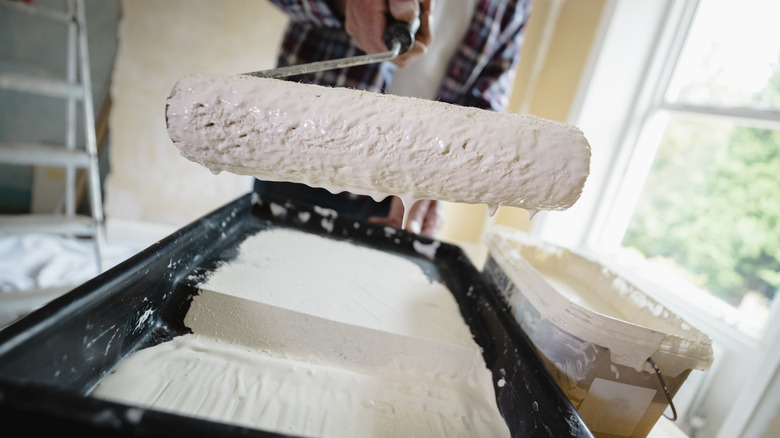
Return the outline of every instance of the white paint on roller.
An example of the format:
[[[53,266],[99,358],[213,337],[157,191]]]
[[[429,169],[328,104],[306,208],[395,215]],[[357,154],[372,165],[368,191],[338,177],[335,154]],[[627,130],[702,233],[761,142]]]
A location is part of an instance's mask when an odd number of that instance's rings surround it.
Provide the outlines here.
[[[386,252],[297,231],[278,229],[252,235],[241,244],[237,258],[219,267],[202,286],[184,321],[194,332],[138,352],[122,362],[94,389],[93,396],[224,422],[301,436],[322,437],[364,436],[369,437],[424,436],[471,437],[509,437],[509,431],[496,406],[491,375],[450,291],[443,285],[429,279],[414,261]]]
[[[201,73],[182,78],[174,87],[168,100],[167,117],[169,135],[183,156],[207,167],[215,173],[226,171],[272,181],[291,181],[324,188],[334,193],[345,191],[368,195],[379,201],[389,195],[399,196],[407,208],[420,199],[487,204],[491,212],[503,204],[532,210],[566,210],[578,200],[589,172],[590,146],[580,130],[572,126],[527,115],[507,114],[419,99],[297,83],[283,80]]]

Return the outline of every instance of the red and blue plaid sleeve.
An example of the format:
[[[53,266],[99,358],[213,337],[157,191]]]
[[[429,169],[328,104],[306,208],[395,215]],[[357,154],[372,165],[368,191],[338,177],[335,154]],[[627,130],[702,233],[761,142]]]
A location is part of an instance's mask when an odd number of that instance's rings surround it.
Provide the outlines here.
[[[277,66],[287,66],[361,55],[365,54],[353,44],[351,38],[346,32],[342,22],[330,9],[326,1],[318,0],[311,1],[301,0],[271,0],[291,18],[285,30],[277,60]],[[346,87],[376,92],[384,92],[394,67],[384,63],[330,70],[291,77],[287,80],[330,86]],[[331,23],[334,19],[338,25],[323,25],[323,23]]]
[[[441,86],[438,97],[441,101],[503,112],[507,109],[523,42],[525,26],[530,13],[532,0],[499,1],[481,0],[473,15],[472,22],[461,47],[451,62],[449,72]]]
[[[296,23],[304,23],[320,27],[343,27],[343,22],[330,7],[330,3],[325,0],[268,0],[282,10],[288,16],[290,20]]]

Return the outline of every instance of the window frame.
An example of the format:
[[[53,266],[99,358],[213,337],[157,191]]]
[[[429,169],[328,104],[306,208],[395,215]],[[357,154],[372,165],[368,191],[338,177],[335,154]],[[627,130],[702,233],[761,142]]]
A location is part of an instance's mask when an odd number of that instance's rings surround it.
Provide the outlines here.
[[[780,127],[780,115],[759,111],[673,104],[665,102],[664,96],[698,6],[699,0],[637,2],[629,0],[611,0],[605,9],[604,17],[568,121],[582,129],[592,146],[591,172],[582,197],[575,206],[565,212],[541,212],[532,223],[530,232],[545,240],[570,248],[600,262],[624,276],[712,338],[716,355],[715,363],[707,373],[692,376],[675,399],[683,402],[677,406],[682,421],[678,422],[683,430],[691,431],[703,417],[708,424],[698,431],[707,436],[739,436],[749,426],[770,382],[780,374],[780,299],[773,300],[769,320],[760,335],[752,336],[724,323],[724,319],[735,318],[733,308],[705,292],[691,291],[686,299],[680,299],[680,284],[669,287],[636,275],[636,271],[616,260],[616,254],[600,250],[599,242],[617,226],[626,226],[635,205],[614,205],[627,174],[647,176],[655,151],[652,146],[638,146],[644,127],[656,111],[743,122],[750,119],[759,127]],[[741,376],[742,384],[735,387],[733,381]],[[702,312],[697,308],[703,305],[711,311]],[[717,398],[728,399],[730,403],[718,402]]]

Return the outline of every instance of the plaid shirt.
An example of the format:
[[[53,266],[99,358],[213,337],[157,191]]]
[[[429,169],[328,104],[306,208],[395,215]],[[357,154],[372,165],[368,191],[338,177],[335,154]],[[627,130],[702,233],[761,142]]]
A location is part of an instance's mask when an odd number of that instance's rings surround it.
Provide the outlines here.
[[[530,12],[532,0],[478,0],[471,23],[462,44],[451,61],[447,74],[442,83],[437,95],[438,100],[455,104],[506,112],[517,66],[526,22]],[[351,40],[345,31],[342,19],[332,11],[327,0],[270,0],[286,13],[291,20],[285,32],[278,60],[278,66],[292,65],[359,55],[364,53],[352,44]],[[324,85],[355,88],[378,92],[384,92],[390,84],[396,66],[388,61],[383,63],[319,72],[297,77],[299,81]]]

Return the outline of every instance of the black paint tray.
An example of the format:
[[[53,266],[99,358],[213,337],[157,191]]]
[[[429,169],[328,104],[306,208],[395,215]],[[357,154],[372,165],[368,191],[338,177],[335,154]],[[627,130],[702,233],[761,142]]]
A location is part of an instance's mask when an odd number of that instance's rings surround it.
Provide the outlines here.
[[[119,404],[89,397],[90,390],[117,364],[136,351],[190,332],[182,323],[199,281],[222,262],[236,257],[239,244],[250,235],[272,227],[288,227],[366,245],[410,258],[420,265],[427,274],[443,282],[452,291],[492,373],[498,407],[514,437],[588,437],[592,435],[545,368],[535,350],[498,297],[459,247],[440,242],[433,258],[418,253],[414,246],[429,245],[435,241],[404,232],[386,233],[382,227],[339,217],[321,209],[248,194],[200,219],[0,331],[0,416],[5,430],[22,430],[26,433],[71,432],[86,436],[224,436],[272,437],[284,435]]]

